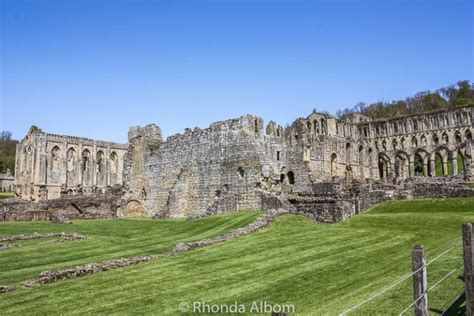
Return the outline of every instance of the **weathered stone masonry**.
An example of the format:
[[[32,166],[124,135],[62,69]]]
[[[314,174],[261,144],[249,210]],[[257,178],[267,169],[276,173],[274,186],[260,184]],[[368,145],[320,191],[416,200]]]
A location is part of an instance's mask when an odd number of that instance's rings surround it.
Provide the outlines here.
[[[36,127],[32,127],[27,135],[17,146],[15,183],[17,196],[23,199],[37,201],[58,198],[62,195],[72,195],[86,193],[105,192],[110,187],[123,184],[123,157],[127,149],[126,145],[77,137],[49,134]]]
[[[440,193],[440,181],[450,181],[450,196],[472,195],[472,191],[462,185],[473,181],[472,146],[473,106],[464,106],[453,109],[384,120],[374,120],[356,113],[337,119],[329,114],[315,112],[305,118],[299,118],[291,126],[284,128],[272,121],[266,126],[261,118],[249,115],[236,119],[215,123],[205,129],[186,129],[184,134],[175,134],[164,141],[160,128],[155,125],[129,128],[129,146],[49,134],[33,128],[18,147],[16,188],[18,196],[24,199],[48,199],[69,194],[107,192],[114,184],[123,185],[123,193],[118,213],[127,216],[182,217],[197,217],[229,211],[294,207],[296,212],[309,216],[320,222],[336,222],[352,216],[376,203],[387,199],[432,196],[432,191]],[[418,187],[432,188],[431,194]]]
[[[265,129],[261,118],[248,115],[237,119],[214,123],[207,129],[187,129],[184,134],[177,134],[163,141],[159,127],[153,125],[131,128],[129,134],[129,149],[125,165],[128,206],[123,209],[125,214],[143,213],[163,217],[185,217],[237,210],[267,209],[278,205],[266,205],[262,191],[276,194],[296,205],[305,213],[312,212],[316,220],[333,222],[347,218],[377,202],[386,198],[372,188],[372,183],[378,182],[393,196],[410,196],[410,192],[391,193],[391,185],[402,185],[405,180],[417,176],[431,177],[438,176],[435,169],[442,170],[443,175],[461,175],[461,181],[472,181],[472,105],[449,110],[380,121],[374,121],[357,113],[338,120],[330,114],[314,113],[307,117],[298,119],[286,130],[271,121]],[[367,196],[362,201],[363,193],[373,190],[378,198]]]

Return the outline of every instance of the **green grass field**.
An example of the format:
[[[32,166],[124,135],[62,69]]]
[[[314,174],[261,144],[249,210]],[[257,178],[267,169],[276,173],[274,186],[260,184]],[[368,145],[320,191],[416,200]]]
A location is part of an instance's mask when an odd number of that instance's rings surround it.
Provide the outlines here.
[[[9,192],[0,192],[0,200],[4,199],[8,199],[14,197],[14,194]]]
[[[178,308],[180,302],[206,301],[210,304],[230,304],[236,302],[249,306],[254,301],[266,301],[270,304],[293,304],[298,315],[334,315],[363,300],[409,273],[411,269],[411,250],[414,244],[425,244],[428,261],[461,240],[461,222],[474,221],[474,198],[387,202],[345,222],[332,225],[315,223],[306,218],[292,215],[282,216],[268,228],[260,232],[212,246],[156,261],[29,289],[23,288],[17,282],[36,277],[41,270],[69,267],[84,263],[106,259],[165,252],[178,242],[207,238],[250,223],[260,212],[237,213],[207,218],[191,222],[180,220],[119,220],[75,221],[73,225],[57,226],[45,222],[29,223],[0,223],[0,236],[6,236],[24,233],[59,231],[77,232],[89,236],[89,240],[52,244],[40,240],[21,242],[22,247],[0,251],[0,284],[17,287],[17,292],[0,295],[0,314],[80,314],[89,313],[112,314],[181,314]],[[458,247],[428,267],[428,280],[431,285],[455,267],[461,267],[430,293],[429,302],[433,314],[437,315],[453,302],[463,288],[462,275],[462,248]],[[412,278],[348,315],[397,314],[412,301]]]

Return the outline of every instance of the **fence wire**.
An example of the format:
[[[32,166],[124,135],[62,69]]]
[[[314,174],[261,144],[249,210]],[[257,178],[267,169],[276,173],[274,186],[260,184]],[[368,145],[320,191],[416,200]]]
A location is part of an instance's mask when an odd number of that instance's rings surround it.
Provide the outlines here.
[[[427,263],[415,271],[403,277],[399,280],[387,287],[371,296],[365,300],[353,306],[339,314],[339,316],[343,316],[352,311],[362,306],[376,298],[380,296],[409,278],[423,269],[427,267],[454,249],[462,244],[462,240],[461,242],[457,243],[449,248],[439,255],[431,260]]]

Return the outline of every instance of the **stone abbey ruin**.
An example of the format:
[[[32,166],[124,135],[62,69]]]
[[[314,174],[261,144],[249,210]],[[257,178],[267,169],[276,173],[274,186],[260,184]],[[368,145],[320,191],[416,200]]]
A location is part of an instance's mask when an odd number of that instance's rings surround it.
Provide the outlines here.
[[[460,106],[452,109],[381,120],[377,120],[355,113],[337,119],[330,114],[314,112],[305,118],[299,118],[286,129],[272,121],[266,126],[261,118],[249,115],[240,118],[214,123],[205,129],[186,129],[184,133],[171,136],[164,140],[159,127],[153,124],[129,129],[128,144],[119,144],[76,137],[49,134],[36,127],[32,127],[26,137],[17,145],[15,187],[17,199],[0,205],[0,220],[48,220],[53,212],[62,212],[73,218],[86,218],[132,216],[152,216],[156,218],[178,217],[195,218],[224,212],[284,208],[310,217],[319,222],[336,222],[353,216],[375,204],[386,200],[425,197],[474,195],[464,184],[473,182],[473,106]]]

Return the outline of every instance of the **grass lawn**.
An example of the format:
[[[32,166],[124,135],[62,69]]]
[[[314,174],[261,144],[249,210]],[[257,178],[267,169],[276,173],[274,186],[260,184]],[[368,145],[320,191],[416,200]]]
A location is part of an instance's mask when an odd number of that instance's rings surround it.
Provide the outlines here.
[[[0,200],[5,199],[6,199],[14,197],[14,193],[8,192],[0,192]]]
[[[205,248],[156,261],[29,289],[21,288],[19,281],[35,277],[41,270],[73,266],[85,262],[168,251],[175,243],[185,240],[196,240],[214,236],[251,222],[259,213],[236,213],[188,222],[180,220],[120,220],[76,221],[70,226],[55,226],[49,223],[0,223],[0,236],[7,236],[22,233],[60,231],[76,232],[89,236],[89,240],[50,244],[39,241],[22,242],[22,247],[0,251],[0,284],[18,287],[17,291],[0,296],[0,314],[130,313],[139,314],[180,314],[178,307],[180,302],[206,301],[210,304],[230,304],[236,301],[249,307],[253,301],[266,301],[271,304],[293,304],[298,315],[334,315],[365,299],[411,271],[411,250],[414,244],[425,244],[428,261],[461,240],[461,222],[474,221],[474,198],[412,201],[400,201],[384,203],[361,215],[342,223],[331,225],[315,223],[306,218],[290,215],[281,217],[264,231]],[[461,267],[430,293],[429,304],[434,315],[445,309],[456,297],[463,288],[462,275],[462,248],[458,247],[428,267],[428,281],[431,285],[454,268]],[[411,278],[349,315],[385,314],[397,314],[412,301],[412,282]]]

